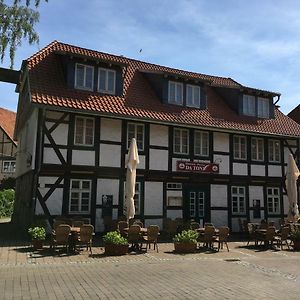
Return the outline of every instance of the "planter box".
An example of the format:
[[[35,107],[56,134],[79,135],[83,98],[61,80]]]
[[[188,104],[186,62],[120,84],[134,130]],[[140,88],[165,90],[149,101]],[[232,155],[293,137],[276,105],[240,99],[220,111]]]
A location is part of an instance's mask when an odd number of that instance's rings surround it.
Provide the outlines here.
[[[129,246],[127,245],[120,245],[110,244],[106,244],[105,247],[105,254],[111,256],[117,256],[124,255],[128,253],[128,250]]]
[[[33,249],[36,250],[44,249],[43,248],[43,242],[45,241],[41,240],[32,240]]]
[[[197,244],[195,243],[196,244],[190,243],[174,243],[175,252],[178,253],[191,253],[195,252],[197,248]]]

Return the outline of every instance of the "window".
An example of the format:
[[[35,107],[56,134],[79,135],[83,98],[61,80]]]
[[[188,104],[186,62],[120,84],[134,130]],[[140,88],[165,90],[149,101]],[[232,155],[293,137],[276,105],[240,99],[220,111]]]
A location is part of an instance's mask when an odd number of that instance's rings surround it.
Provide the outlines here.
[[[170,190],[182,190],[182,183],[167,183],[167,189]]]
[[[75,120],[75,139],[74,143],[77,145],[93,145],[94,135],[94,119],[81,117],[76,117]]]
[[[246,137],[240,136],[234,136],[233,139],[233,155],[235,159],[240,159],[245,160],[247,155],[246,144]]]
[[[70,191],[69,212],[72,213],[88,213],[90,212],[91,192],[91,180],[71,179]]]
[[[263,139],[257,138],[252,138],[251,141],[251,159],[255,161],[263,161],[264,159],[264,144]]]
[[[251,95],[243,95],[243,114],[246,115],[250,116],[254,116],[256,115],[255,104],[255,96]]]
[[[194,153],[195,155],[204,156],[208,156],[209,154],[209,136],[208,132],[195,131],[194,136]]]
[[[143,124],[129,123],[128,122],[127,131],[127,147],[129,150],[131,139],[134,138],[135,138],[137,143],[138,150],[143,151],[144,149],[144,126]]]
[[[2,172],[5,173],[14,173],[15,171],[15,161],[3,161],[3,165]]]
[[[280,214],[280,192],[279,188],[267,188],[267,205],[268,213],[271,214]]]
[[[174,128],[174,140],[173,145],[174,153],[181,154],[188,154],[189,150],[189,131],[185,129],[180,129],[176,128],[175,130]]]
[[[115,94],[115,86],[116,72],[113,70],[106,69],[102,68],[99,68],[98,75],[98,91],[103,93],[110,94]]]
[[[141,211],[140,213],[141,194],[141,182],[136,182],[135,187],[135,194],[134,198],[135,210],[135,215],[140,215]],[[126,182],[124,182],[124,203],[126,203]]]
[[[186,85],[186,105],[190,107],[195,107],[199,108],[200,106],[200,87],[195,85]]]
[[[87,90],[93,90],[94,69],[94,67],[86,65],[80,64],[76,64],[75,77],[75,88]]]
[[[242,214],[242,215],[246,214],[246,210],[245,191],[245,187],[234,186],[233,185],[231,189],[232,205],[232,213],[235,214]]]
[[[280,148],[280,141],[276,140],[270,140],[268,141],[268,145],[269,161],[272,162],[279,162],[281,161],[280,157],[281,153]]]
[[[265,118],[269,118],[269,102],[270,102],[268,98],[266,98],[258,97],[258,117]]]
[[[168,102],[173,104],[182,105],[183,101],[183,84],[178,82],[169,81],[168,101]]]
[[[168,196],[167,199],[167,206],[182,206],[182,200],[183,200],[181,196]]]

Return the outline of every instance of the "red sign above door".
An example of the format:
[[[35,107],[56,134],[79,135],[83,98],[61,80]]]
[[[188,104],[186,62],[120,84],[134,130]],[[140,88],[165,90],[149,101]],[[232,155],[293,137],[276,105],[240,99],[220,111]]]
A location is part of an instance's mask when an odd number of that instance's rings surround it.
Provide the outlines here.
[[[176,168],[177,171],[189,172],[206,173],[219,173],[219,165],[214,163],[204,163],[185,161],[177,161]]]

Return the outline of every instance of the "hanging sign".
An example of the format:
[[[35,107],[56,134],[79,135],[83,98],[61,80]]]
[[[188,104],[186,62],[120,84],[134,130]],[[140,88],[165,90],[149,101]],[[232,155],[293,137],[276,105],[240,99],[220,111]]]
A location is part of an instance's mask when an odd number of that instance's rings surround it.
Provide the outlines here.
[[[219,165],[215,163],[202,163],[198,162],[182,161],[177,161],[176,168],[177,171],[186,172],[206,173],[219,173]]]

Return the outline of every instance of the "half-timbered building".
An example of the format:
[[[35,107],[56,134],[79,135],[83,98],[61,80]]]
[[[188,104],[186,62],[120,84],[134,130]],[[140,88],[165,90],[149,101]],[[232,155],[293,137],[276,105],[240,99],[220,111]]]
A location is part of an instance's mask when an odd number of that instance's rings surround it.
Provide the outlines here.
[[[229,225],[234,231],[238,230],[238,219],[245,219],[257,221],[264,218],[273,220],[284,217],[289,209],[284,186],[284,178],[289,152],[299,161],[299,147],[300,125],[281,113],[276,105],[280,97],[279,93],[247,87],[230,78],[206,75],[166,67],[69,45],[55,41],[22,63],[22,78],[18,88],[20,93],[15,134],[20,144],[17,167],[17,201],[15,217],[25,222],[34,214],[46,214],[50,220],[57,215],[82,216],[90,218],[97,231],[103,231],[103,218],[111,216],[114,220],[123,215],[123,209],[126,172],[126,157],[131,138],[136,137],[141,162],[138,166],[135,201],[137,218],[142,219],[146,225],[153,223],[162,226],[164,218],[195,219],[201,223],[211,221],[217,226]]]
[[[17,144],[13,137],[15,124],[16,114],[15,112],[2,108],[0,108],[0,181],[5,178],[15,177],[16,162],[16,158]]]

